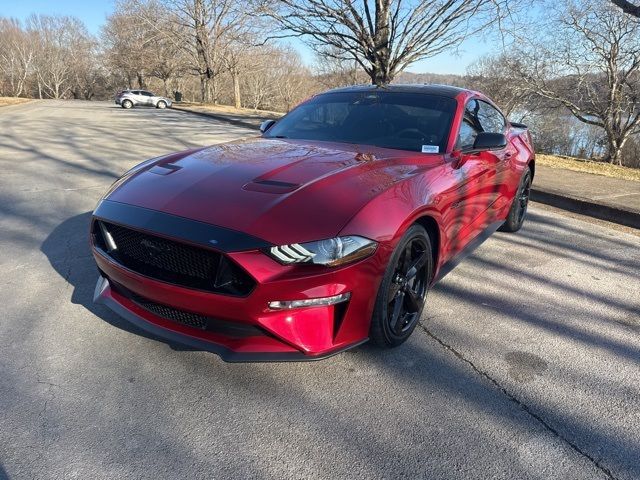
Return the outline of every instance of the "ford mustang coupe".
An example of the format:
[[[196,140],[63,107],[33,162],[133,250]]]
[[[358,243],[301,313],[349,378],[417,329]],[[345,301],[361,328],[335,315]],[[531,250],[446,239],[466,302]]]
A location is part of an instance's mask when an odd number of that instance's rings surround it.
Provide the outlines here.
[[[406,341],[419,321],[429,288],[496,229],[515,233],[524,222],[535,165],[531,138],[525,126],[509,122],[489,99],[477,92],[444,86],[396,85],[387,87],[361,86],[329,91],[307,100],[278,121],[264,121],[259,137],[171,154],[145,161],[116,181],[95,209],[91,227],[91,247],[100,272],[94,298],[137,326],[167,340],[214,352],[227,361],[260,361],[309,360],[323,358],[370,340],[383,347],[394,347]]]

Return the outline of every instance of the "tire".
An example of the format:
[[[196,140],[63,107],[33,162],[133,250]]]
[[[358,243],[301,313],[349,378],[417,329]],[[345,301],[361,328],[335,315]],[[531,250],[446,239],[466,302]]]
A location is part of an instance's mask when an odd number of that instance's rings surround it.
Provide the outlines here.
[[[131,100],[123,100],[121,103],[121,107],[125,109],[129,109],[133,107],[133,104]]]
[[[398,346],[407,340],[418,323],[425,304],[427,293],[433,270],[433,260],[431,242],[427,232],[421,225],[413,225],[404,234],[392,254],[379,289],[373,314],[370,330],[370,340],[375,344],[381,347],[391,348]]]
[[[167,103],[163,100],[161,100],[156,104],[156,108],[161,109],[165,109],[167,107]]]
[[[528,166],[521,178],[516,194],[514,198],[506,220],[499,230],[505,232],[516,232],[520,230],[525,220],[529,201],[532,178],[532,174],[530,169]]]

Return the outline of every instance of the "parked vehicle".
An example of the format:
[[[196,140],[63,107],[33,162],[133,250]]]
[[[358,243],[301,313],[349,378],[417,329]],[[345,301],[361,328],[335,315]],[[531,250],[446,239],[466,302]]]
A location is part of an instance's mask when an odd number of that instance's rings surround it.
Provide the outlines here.
[[[381,88],[362,86],[335,90],[312,97],[278,121],[263,122],[261,137],[170,154],[144,162],[130,170],[111,187],[94,212],[91,229],[92,250],[100,272],[94,298],[138,326],[162,337],[216,353],[228,361],[274,361],[319,359],[370,340],[384,347],[397,347],[411,335],[424,309],[428,289],[497,229],[515,233],[524,223],[535,168],[534,151],[526,126],[510,123],[488,98],[477,92],[444,86],[391,86]]]
[[[172,102],[169,98],[156,95],[150,92],[143,90],[125,90],[118,93],[115,98],[115,103],[123,108],[128,109],[132,108],[135,106],[147,106],[162,109],[172,106]]]

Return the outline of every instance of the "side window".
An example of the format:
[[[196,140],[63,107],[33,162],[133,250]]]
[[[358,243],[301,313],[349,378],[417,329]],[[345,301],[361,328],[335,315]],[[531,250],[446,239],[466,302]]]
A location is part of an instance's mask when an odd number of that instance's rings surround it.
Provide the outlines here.
[[[484,132],[497,133],[503,133],[506,125],[505,119],[499,111],[491,105],[483,101],[479,101],[478,120]]]
[[[131,91],[130,93],[134,95],[138,95],[141,93],[138,91]]]
[[[457,148],[462,149],[472,148],[476,137],[483,130],[478,118],[480,106],[478,100],[471,100],[466,104],[463,120],[460,129],[457,141]]]
[[[153,96],[153,94],[149,92],[145,91],[141,91],[140,93],[144,96],[148,96],[149,97]]]

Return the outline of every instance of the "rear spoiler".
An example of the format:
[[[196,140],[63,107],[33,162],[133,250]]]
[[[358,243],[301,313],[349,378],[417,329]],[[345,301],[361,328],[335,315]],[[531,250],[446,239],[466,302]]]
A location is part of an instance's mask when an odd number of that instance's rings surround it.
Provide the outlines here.
[[[528,128],[525,124],[513,122],[509,122],[510,126],[516,130],[514,134],[524,141],[530,150],[533,155],[534,152],[533,145],[533,141],[531,133]]]

